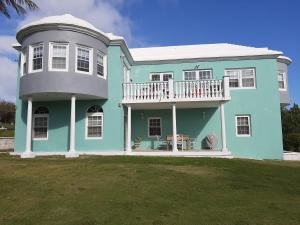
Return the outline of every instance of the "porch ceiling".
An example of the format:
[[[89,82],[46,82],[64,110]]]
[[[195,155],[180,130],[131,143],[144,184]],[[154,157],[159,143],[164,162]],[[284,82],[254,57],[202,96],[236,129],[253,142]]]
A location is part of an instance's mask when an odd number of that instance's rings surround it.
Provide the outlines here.
[[[176,108],[208,108],[219,107],[221,103],[221,101],[199,102],[194,101],[190,102],[186,101],[188,102],[176,102]],[[133,103],[129,105],[133,108],[131,109],[150,109],[148,110],[155,109],[171,109],[173,103],[169,102],[158,102],[154,103]]]

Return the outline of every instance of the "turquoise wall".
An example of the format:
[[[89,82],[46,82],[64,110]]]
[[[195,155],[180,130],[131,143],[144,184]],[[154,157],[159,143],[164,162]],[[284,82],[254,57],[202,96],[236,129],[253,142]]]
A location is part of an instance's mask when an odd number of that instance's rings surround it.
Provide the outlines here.
[[[198,108],[194,109],[178,109],[176,113],[177,115],[177,134],[184,134],[189,136],[195,140],[194,149],[199,150],[203,148],[202,142],[206,135],[212,133],[216,135],[219,141],[217,147],[221,150],[221,133],[220,112],[219,108]],[[132,116],[132,145],[136,137],[141,137],[142,139],[141,149],[146,150],[153,149],[157,149],[162,142],[154,137],[148,137],[148,118],[153,117],[157,117],[161,118],[162,128],[162,132],[161,139],[165,139],[167,135],[172,135],[172,113],[171,109],[157,110],[139,110],[133,111]]]
[[[107,151],[123,151],[124,147],[124,117],[123,108],[119,106],[122,96],[123,65],[120,58],[121,52],[118,46],[108,47],[108,90],[109,100],[76,100],[76,118],[75,141],[75,149],[79,151],[94,151],[98,150]],[[49,112],[49,123],[48,140],[32,140],[32,151],[49,152],[68,151],[69,147],[70,108],[70,101],[57,101],[35,102],[33,97],[33,111],[40,106],[44,106],[48,108]],[[95,104],[101,105],[103,109],[104,127],[102,139],[85,139],[85,133],[86,113],[88,108]],[[16,126],[16,137],[15,151],[20,152],[25,151],[26,139],[27,105],[27,102],[17,99]]]
[[[154,72],[174,72],[174,80],[182,80],[183,76],[183,70],[194,69],[196,65],[203,69],[213,69],[213,79],[222,79],[225,68],[246,68],[252,67],[256,68],[256,89],[245,89],[231,90],[231,100],[225,104],[226,131],[227,135],[227,148],[237,157],[247,157],[260,159],[264,158],[277,159],[281,159],[283,151],[282,142],[279,94],[277,76],[277,63],[275,59],[261,59],[257,60],[251,60],[219,61],[184,63],[172,64],[174,63],[151,65],[140,65],[132,67],[131,76],[133,82],[145,82],[149,81],[149,73]],[[251,115],[252,134],[251,137],[237,137],[235,127],[235,115],[239,114],[247,114]],[[195,118],[190,116],[183,119],[183,124],[193,124],[192,122]],[[210,126],[215,126],[213,121],[209,121]],[[197,112],[195,109],[193,113],[197,116]]]

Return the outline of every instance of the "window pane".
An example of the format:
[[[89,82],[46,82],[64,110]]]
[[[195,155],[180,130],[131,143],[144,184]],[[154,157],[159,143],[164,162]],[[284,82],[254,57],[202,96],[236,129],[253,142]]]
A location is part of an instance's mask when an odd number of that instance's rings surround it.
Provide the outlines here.
[[[238,70],[229,70],[227,71],[226,72],[226,73],[229,77],[229,86],[232,87],[239,87],[239,74]]]
[[[279,87],[280,89],[284,89],[285,87],[284,77],[284,73],[280,72],[278,74],[278,81]]]
[[[242,82],[242,86],[245,87],[254,87],[255,85],[255,77],[254,70],[252,69],[243,69],[241,70]]]
[[[167,74],[163,74],[163,81],[167,81],[172,78],[172,74],[166,73]]]
[[[48,117],[46,116],[42,116],[44,117],[36,117],[34,118],[34,122],[33,137],[36,138],[47,138],[48,122]]]
[[[236,123],[237,129],[237,134],[240,135],[250,135],[250,120],[249,122],[250,117],[246,116],[241,116],[237,117],[237,125]]]
[[[104,76],[104,71],[103,60],[103,56],[99,51],[97,54],[97,74],[101,76]]]
[[[90,50],[88,49],[82,48],[78,48],[77,51],[77,70],[87,72],[89,72],[89,54]]]
[[[157,119],[150,119],[149,122],[149,135],[152,136],[161,136],[161,121],[158,117]]]
[[[185,71],[184,74],[184,79],[187,80],[196,80],[196,71]]]
[[[63,45],[53,45],[52,52],[53,50],[52,63],[52,68],[55,69],[66,69],[66,60],[67,50],[67,46]]]
[[[102,117],[103,119],[102,115],[90,115],[89,117],[88,115],[87,136],[90,137],[102,137]]]
[[[205,80],[212,79],[212,71],[210,70],[200,70],[199,73],[199,79],[201,80]]]
[[[151,76],[151,80],[154,81],[160,81],[160,74],[152,74]]]
[[[32,68],[33,70],[37,70],[42,69],[43,55],[43,46],[41,45],[42,46],[37,46],[33,47],[33,59]]]

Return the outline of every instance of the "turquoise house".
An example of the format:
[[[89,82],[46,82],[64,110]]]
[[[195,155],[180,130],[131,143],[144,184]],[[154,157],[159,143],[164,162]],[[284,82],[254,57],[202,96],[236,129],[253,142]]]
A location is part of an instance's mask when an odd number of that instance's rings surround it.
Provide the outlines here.
[[[108,33],[104,33],[85,21],[67,14],[44,18],[26,25],[18,30],[16,37],[18,42],[13,47],[19,51],[19,70],[18,77],[15,145],[14,154],[26,158],[41,155],[63,155],[67,157],[77,157],[81,155],[154,155],[177,156],[238,157],[260,159],[282,159],[283,153],[280,110],[280,106],[289,104],[287,77],[287,67],[292,61],[281,52],[263,48],[249,47],[225,43],[141,48],[129,49],[123,37]]]

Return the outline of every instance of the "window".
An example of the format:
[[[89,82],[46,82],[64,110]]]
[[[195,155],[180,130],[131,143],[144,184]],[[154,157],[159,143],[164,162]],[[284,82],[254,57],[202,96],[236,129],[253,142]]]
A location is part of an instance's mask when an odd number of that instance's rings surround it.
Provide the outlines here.
[[[239,136],[250,136],[251,134],[251,125],[250,116],[248,115],[238,115],[240,116],[236,116],[236,135]]]
[[[99,51],[97,53],[97,75],[102,76],[100,77],[104,77],[104,54]]]
[[[169,72],[164,72],[162,73],[151,73],[150,76],[151,81],[168,81],[168,80],[173,78],[173,73]]]
[[[40,107],[36,109],[33,116],[33,139],[40,140],[47,140],[48,138],[48,134],[49,112],[47,108],[45,107]]]
[[[149,118],[148,121],[148,136],[150,137],[154,137],[161,136],[161,118]]]
[[[43,70],[43,44],[38,44],[40,45],[30,46],[30,72],[39,72]]]
[[[229,76],[229,86],[232,88],[255,88],[255,69],[253,68],[249,68],[251,69],[233,69],[225,70],[225,75]]]
[[[279,90],[286,90],[286,74],[284,72],[280,71],[278,71],[278,78]]]
[[[103,136],[103,111],[101,107],[97,105],[94,105],[87,110],[86,127],[86,138],[91,139],[101,139]]]
[[[198,70],[184,71],[184,80],[207,80],[212,79],[212,70],[208,70],[207,69],[203,70]]]
[[[92,61],[93,63],[92,56],[92,49],[90,48],[79,46],[77,46],[76,49],[76,72],[90,74],[92,74]]]
[[[26,64],[27,66],[26,61],[26,51],[24,50],[21,51],[21,55],[20,70],[21,76],[22,76],[27,73],[26,68]]]
[[[54,43],[50,43],[49,60],[49,70],[58,71],[68,71],[68,44],[62,44]]]
[[[184,80],[196,80],[196,71],[184,71]]]

